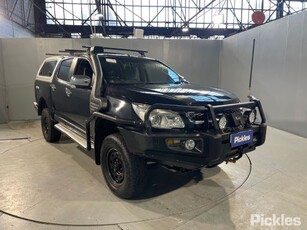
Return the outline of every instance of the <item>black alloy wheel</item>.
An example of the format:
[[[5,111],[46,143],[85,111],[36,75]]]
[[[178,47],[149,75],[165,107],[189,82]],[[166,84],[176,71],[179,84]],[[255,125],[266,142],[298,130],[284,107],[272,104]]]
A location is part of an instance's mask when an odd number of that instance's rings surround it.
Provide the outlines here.
[[[124,166],[121,158],[118,152],[115,148],[111,148],[107,153],[107,169],[110,175],[114,181],[115,183],[120,184],[123,182],[124,178]]]

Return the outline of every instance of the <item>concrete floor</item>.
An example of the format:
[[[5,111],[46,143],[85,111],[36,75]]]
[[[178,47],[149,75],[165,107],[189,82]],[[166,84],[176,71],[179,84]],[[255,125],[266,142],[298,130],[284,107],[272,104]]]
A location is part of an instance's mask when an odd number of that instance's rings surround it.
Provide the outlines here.
[[[268,128],[268,135],[266,144],[249,154],[252,164],[246,156],[236,163],[223,164],[215,168],[202,170],[202,178],[194,173],[173,173],[162,168],[150,169],[149,174],[149,183],[142,197],[136,200],[122,200],[114,196],[106,186],[99,167],[95,165],[92,154],[84,152],[75,143],[64,137],[59,143],[51,144],[44,141],[40,129],[40,123],[36,122],[17,122],[4,125],[0,125],[0,200],[0,229],[101,229],[105,230],[122,229],[142,230],[151,229],[259,229],[284,229],[289,227],[281,226],[282,220],[272,223],[269,218],[267,227],[258,223],[251,226],[251,214],[262,214],[262,219],[282,216],[289,218],[300,218],[301,225],[292,229],[307,229],[307,176],[306,172],[307,152],[307,139],[296,136],[273,128]]]

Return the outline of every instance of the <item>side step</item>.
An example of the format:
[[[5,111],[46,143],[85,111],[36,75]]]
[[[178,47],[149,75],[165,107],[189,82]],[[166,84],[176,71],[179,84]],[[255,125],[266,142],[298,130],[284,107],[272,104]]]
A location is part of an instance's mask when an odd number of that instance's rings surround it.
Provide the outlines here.
[[[58,123],[56,124],[55,125],[56,130],[57,129],[68,136],[70,138],[76,142],[85,149],[87,148],[87,143],[85,134],[82,133],[77,130],[70,127],[62,123]],[[93,148],[93,143],[91,143],[91,147]]]

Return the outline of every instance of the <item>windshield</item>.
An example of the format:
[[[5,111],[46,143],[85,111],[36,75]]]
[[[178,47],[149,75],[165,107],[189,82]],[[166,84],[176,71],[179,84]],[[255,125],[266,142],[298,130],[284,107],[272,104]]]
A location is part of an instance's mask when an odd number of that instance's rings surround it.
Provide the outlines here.
[[[132,57],[108,57],[100,56],[99,59],[103,72],[105,78],[109,83],[118,84],[174,84],[181,83],[182,81],[178,74],[168,67],[158,61],[147,59]]]

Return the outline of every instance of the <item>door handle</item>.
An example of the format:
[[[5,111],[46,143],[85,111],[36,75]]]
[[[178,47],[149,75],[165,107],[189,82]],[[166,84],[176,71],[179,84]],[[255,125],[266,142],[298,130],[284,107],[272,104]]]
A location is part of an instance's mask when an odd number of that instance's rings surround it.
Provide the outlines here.
[[[54,91],[56,90],[56,86],[53,84],[50,85],[50,86],[53,92]]]
[[[71,89],[65,88],[65,92],[68,97],[73,93],[69,90]]]

